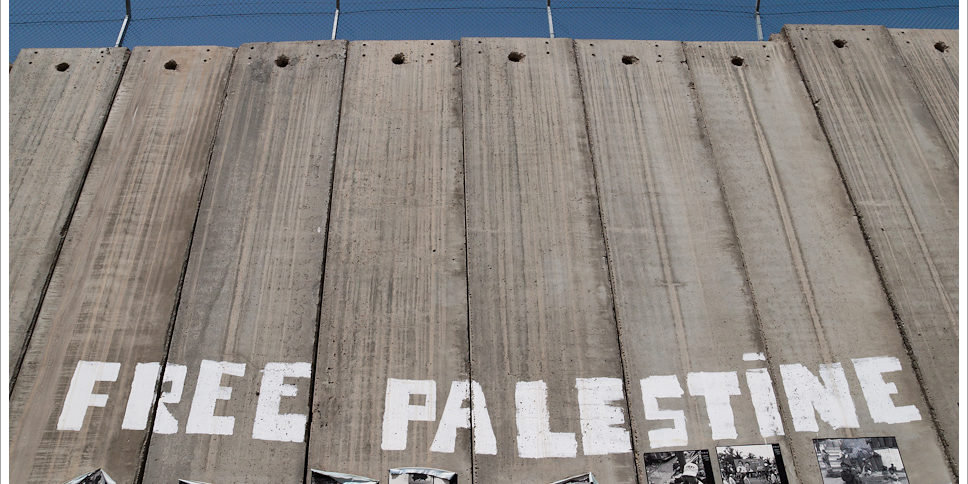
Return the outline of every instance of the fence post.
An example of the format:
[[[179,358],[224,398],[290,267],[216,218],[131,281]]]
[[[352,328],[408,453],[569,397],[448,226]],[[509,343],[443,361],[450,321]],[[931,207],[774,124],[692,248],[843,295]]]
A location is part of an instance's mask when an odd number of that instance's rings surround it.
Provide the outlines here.
[[[127,30],[131,19],[131,7],[130,0],[125,0],[126,14],[116,41],[115,47],[121,47]]]
[[[760,12],[760,0],[757,0],[755,10],[755,18],[757,34],[757,41],[763,41],[763,36],[761,23]]]
[[[334,17],[331,38],[331,40],[335,40],[337,32],[338,22],[340,7],[340,0],[336,0],[336,8],[334,13]]]
[[[547,14],[548,18],[549,36],[551,39],[555,38],[553,23],[551,7],[551,0],[547,0]]]

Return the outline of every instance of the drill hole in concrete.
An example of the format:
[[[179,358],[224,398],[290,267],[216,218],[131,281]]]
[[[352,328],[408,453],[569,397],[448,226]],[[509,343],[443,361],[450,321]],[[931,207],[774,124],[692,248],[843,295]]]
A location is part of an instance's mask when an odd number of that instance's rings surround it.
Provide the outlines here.
[[[632,55],[624,55],[622,58],[622,63],[626,65],[630,65],[635,64],[640,61],[639,60],[636,56]]]
[[[949,48],[946,43],[942,42],[938,42],[934,44],[935,49],[939,51],[940,52],[946,52]]]
[[[173,60],[169,60],[164,64],[164,68],[168,70],[176,70],[177,66],[177,62]]]
[[[733,56],[731,60],[731,63],[735,66],[739,67],[744,65],[744,59],[741,57],[737,56]]]
[[[69,67],[70,67],[68,63],[63,62],[58,64],[55,67],[56,70],[62,72],[67,71]]]
[[[289,58],[284,55],[280,55],[276,58],[275,63],[278,67],[283,68],[289,65]]]
[[[838,48],[844,48],[847,44],[846,40],[840,39],[834,39],[833,44]]]
[[[406,60],[406,56],[402,53],[398,53],[393,56],[391,60],[392,60],[393,64],[399,65],[403,64]]]
[[[512,52],[508,55],[508,59],[513,62],[520,62],[525,56],[525,54],[518,52]]]

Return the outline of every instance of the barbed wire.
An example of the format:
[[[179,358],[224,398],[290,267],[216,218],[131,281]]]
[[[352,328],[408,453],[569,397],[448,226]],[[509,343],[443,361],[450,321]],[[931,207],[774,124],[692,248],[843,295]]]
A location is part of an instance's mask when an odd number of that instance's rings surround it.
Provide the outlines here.
[[[331,37],[334,17],[339,7],[336,38],[352,40],[421,39],[454,39],[467,36],[549,37],[548,0],[357,0],[183,1],[170,5],[161,0],[131,0],[131,11],[122,45],[235,45],[259,41],[319,40]],[[550,0],[555,33],[558,37],[675,40],[756,40],[754,0],[690,1],[658,0]],[[10,56],[11,62],[22,47],[102,47],[116,44],[126,12],[124,0],[112,0],[114,8],[106,8],[102,0],[77,0],[67,3],[44,0],[17,0],[10,3]],[[762,0],[759,13],[765,37],[789,23],[858,23],[910,28],[958,28],[958,2],[939,0],[927,6],[916,0]]]

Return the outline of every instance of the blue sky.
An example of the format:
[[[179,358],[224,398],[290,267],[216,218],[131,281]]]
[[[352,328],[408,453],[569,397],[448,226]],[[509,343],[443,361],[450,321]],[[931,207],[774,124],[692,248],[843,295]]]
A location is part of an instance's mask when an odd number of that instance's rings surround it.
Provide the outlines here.
[[[327,39],[331,33],[335,0],[303,1],[210,0],[131,0],[133,18],[124,45],[213,45],[236,46],[246,42]],[[548,37],[546,0],[342,0],[338,38],[353,40],[404,39],[454,39],[466,36]],[[619,38],[665,40],[756,40],[753,0],[552,0],[556,37],[587,38]],[[12,63],[21,47],[100,47],[113,45],[125,14],[124,0],[11,0],[10,5],[10,59]],[[958,0],[761,0],[761,15],[765,38],[787,23],[867,24],[909,28],[958,28]]]

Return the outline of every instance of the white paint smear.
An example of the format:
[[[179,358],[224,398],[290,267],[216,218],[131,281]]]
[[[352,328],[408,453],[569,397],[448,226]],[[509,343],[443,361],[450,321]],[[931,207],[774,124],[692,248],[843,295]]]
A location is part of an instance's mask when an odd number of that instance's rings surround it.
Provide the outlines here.
[[[547,404],[547,386],[544,381],[534,381],[532,382],[517,382],[515,392],[516,420],[518,429],[517,442],[519,457],[527,458],[575,457],[577,453],[577,441],[574,433],[558,432],[552,432],[550,428],[550,415]]]
[[[763,353],[744,353],[742,356],[743,361],[764,361],[767,359]]]
[[[410,421],[434,421],[436,417],[436,383],[432,380],[408,380],[389,378],[387,382],[383,420],[381,449],[386,450],[405,450],[407,446],[408,426]],[[423,405],[410,405],[410,395],[424,395],[424,401]]]
[[[879,423],[895,424],[921,420],[921,414],[913,404],[900,407],[895,406],[891,396],[898,393],[896,385],[892,382],[884,382],[883,373],[897,372],[902,369],[900,361],[894,357],[871,357],[852,360],[873,421]]]
[[[474,382],[469,385],[467,381],[454,381],[451,385],[450,393],[441,416],[439,425],[430,449],[432,452],[453,453],[455,449],[458,429],[469,429],[473,423],[474,429],[473,436],[474,440],[473,445],[475,454],[497,455],[497,444],[487,409],[482,389],[478,383]],[[471,400],[471,391],[473,391],[473,409],[462,404]]]
[[[778,404],[770,375],[765,367],[758,369],[751,369],[746,371],[746,379],[760,432],[761,436],[765,438],[784,434],[781,417],[778,408]]]
[[[735,426],[734,417],[729,397],[741,394],[736,372],[690,372],[687,376],[687,385],[691,395],[704,397],[713,440],[730,439],[737,439],[737,433]]]
[[[234,416],[214,416],[217,400],[230,400],[233,388],[221,385],[222,375],[245,376],[245,363],[220,362],[208,360],[201,360],[195,392],[186,426],[186,434],[232,435],[234,431]]]
[[[57,430],[70,430],[77,431],[81,430],[87,411],[88,407],[105,407],[108,399],[108,394],[94,394],[93,390],[96,382],[116,382],[120,369],[120,363],[114,362],[104,362],[79,360],[76,365],[57,425]]]
[[[309,362],[287,363],[270,362],[264,368],[252,433],[253,438],[263,440],[289,442],[303,442],[306,430],[307,414],[280,414],[279,410],[282,397],[296,397],[298,389],[296,385],[284,383],[284,378],[311,378],[311,366]]]
[[[625,402],[622,380],[617,378],[577,378],[575,386],[578,392],[579,411],[582,435],[582,447],[584,455],[601,455],[617,453],[626,453],[631,451],[631,442],[629,434],[625,427],[625,417],[621,407],[610,403],[615,402]]]
[[[857,416],[846,378],[841,363],[820,364],[819,371],[823,383],[808,369],[803,364],[792,364],[780,365],[780,370],[794,425],[795,431],[817,432],[819,428],[815,416],[815,412],[834,429],[859,427]]]
[[[656,448],[684,446],[688,444],[685,413],[680,410],[660,410],[657,398],[681,398],[684,393],[676,375],[657,375],[645,378],[640,381],[645,415],[646,420],[670,420],[674,423],[672,428],[653,429],[648,432],[650,447]]]
[[[161,363],[137,363],[125,414],[122,424],[122,429],[137,430],[144,430],[147,426],[150,411],[154,398],[154,392]],[[187,369],[186,365],[167,364],[163,383],[171,383],[170,389],[161,393],[158,404],[153,432],[161,434],[173,434],[178,432],[178,422],[165,406],[166,403],[178,403],[181,399]]]

